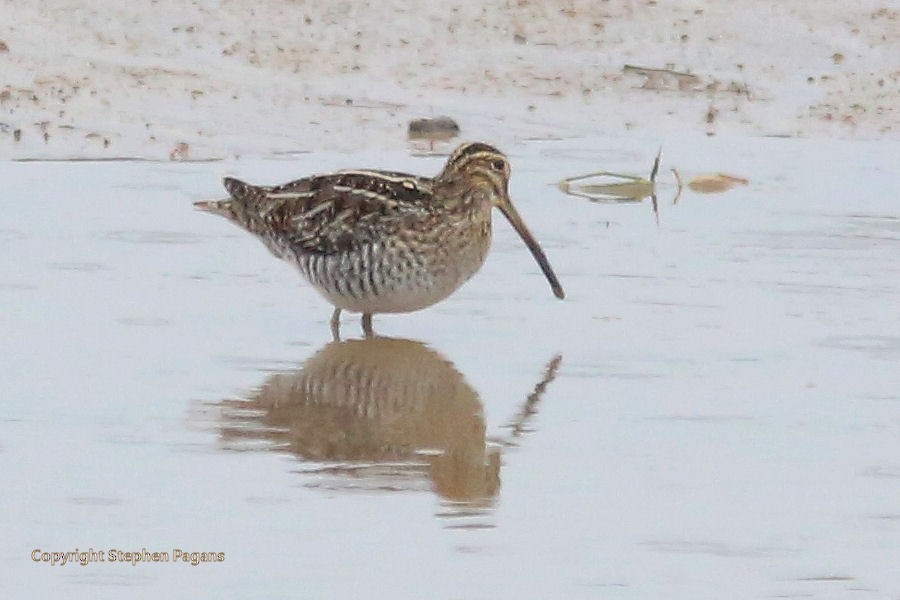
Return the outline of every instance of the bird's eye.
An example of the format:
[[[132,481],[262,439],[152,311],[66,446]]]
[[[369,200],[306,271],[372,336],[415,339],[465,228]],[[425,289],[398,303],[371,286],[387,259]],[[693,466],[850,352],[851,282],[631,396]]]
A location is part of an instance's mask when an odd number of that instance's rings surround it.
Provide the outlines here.
[[[498,171],[504,171],[506,166],[506,162],[501,159],[499,159],[492,162],[492,168]]]

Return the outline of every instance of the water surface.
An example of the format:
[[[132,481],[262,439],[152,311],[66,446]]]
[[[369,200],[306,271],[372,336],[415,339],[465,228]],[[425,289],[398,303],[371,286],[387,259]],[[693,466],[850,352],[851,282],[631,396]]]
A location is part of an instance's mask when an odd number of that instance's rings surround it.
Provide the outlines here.
[[[357,318],[345,316],[342,342],[330,340],[330,307],[255,240],[224,221],[192,211],[190,201],[218,195],[221,174],[270,183],[338,167],[376,167],[435,173],[442,159],[392,155],[304,155],[282,160],[202,164],[148,163],[1,163],[0,215],[0,399],[0,471],[4,488],[0,589],[5,597],[140,598],[351,597],[364,591],[375,598],[637,598],[896,597],[900,586],[900,229],[895,142],[675,138],[664,142],[658,225],[648,203],[598,204],[561,194],[554,184],[564,177],[600,170],[645,175],[660,140],[585,138],[510,146],[513,198],[559,274],[568,298],[558,302],[516,234],[498,218],[494,249],[482,272],[445,303],[412,315],[375,317],[379,339],[362,341]],[[77,549],[223,552],[224,563],[55,565],[32,562],[31,552]],[[725,171],[751,182],[715,196],[686,192],[673,207],[672,166],[686,175]]]

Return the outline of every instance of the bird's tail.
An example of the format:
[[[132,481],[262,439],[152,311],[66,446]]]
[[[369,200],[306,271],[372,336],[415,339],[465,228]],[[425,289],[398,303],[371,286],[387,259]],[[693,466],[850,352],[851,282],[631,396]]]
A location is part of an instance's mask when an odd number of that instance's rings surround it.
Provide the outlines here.
[[[221,200],[210,200],[194,202],[194,207],[203,211],[228,217],[233,214],[232,207],[233,199],[223,199]]]
[[[233,217],[235,212],[235,202],[239,203],[248,199],[256,188],[240,180],[226,176],[223,180],[224,186],[230,197],[227,199],[200,201],[194,203],[195,207],[200,210],[228,217]]]

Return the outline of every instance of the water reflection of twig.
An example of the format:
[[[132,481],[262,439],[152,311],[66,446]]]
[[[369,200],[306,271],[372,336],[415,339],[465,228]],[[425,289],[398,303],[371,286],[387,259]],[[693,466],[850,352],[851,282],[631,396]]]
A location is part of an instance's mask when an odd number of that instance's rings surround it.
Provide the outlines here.
[[[677,205],[682,193],[683,189],[683,182],[680,174],[677,169],[673,168],[671,170],[676,180],[677,184],[677,189],[676,194],[673,200],[673,205]]]
[[[659,171],[661,148],[655,159],[648,179],[632,175],[601,171],[564,179],[557,184],[560,190],[569,195],[583,198],[596,203],[632,203],[641,202],[645,198],[650,197],[657,227],[660,223],[658,199],[656,193],[656,177]],[[706,194],[724,193],[738,185],[749,185],[748,178],[722,173],[714,173],[695,175],[685,182],[677,169],[672,167],[671,171],[675,179],[677,187],[672,204],[677,205],[685,188],[697,193]],[[599,183],[582,183],[589,178],[613,178],[613,182]]]
[[[656,179],[659,169],[661,154],[661,147],[656,156],[648,179],[639,176],[603,171],[596,172],[564,179],[558,183],[559,189],[565,193],[574,196],[584,198],[595,203],[634,203],[641,202],[646,198],[650,198],[655,221],[659,226],[659,214],[658,199],[656,193]],[[579,183],[589,178],[613,178],[613,181],[605,183]]]

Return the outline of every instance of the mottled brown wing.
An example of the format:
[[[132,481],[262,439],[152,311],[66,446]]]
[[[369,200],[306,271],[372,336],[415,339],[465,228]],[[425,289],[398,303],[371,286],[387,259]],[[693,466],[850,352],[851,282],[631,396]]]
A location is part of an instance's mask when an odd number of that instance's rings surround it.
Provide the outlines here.
[[[431,199],[431,180],[399,173],[380,171],[348,171],[339,173],[304,178],[274,187],[252,186],[233,179],[225,179],[225,186],[230,195],[240,203],[244,204],[255,225],[244,223],[246,227],[261,235],[266,235],[303,252],[326,254],[348,251],[393,235],[416,220],[428,218],[433,206]]]

